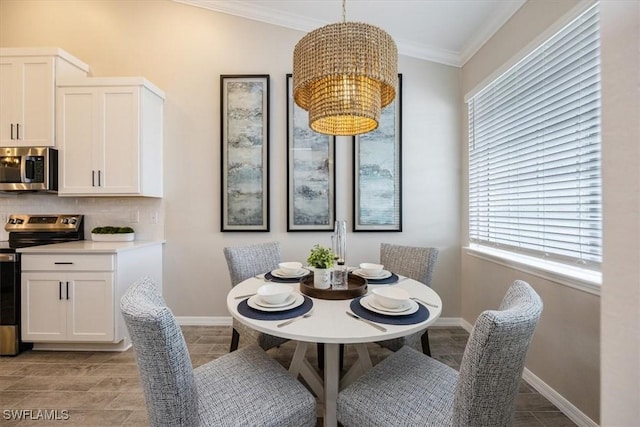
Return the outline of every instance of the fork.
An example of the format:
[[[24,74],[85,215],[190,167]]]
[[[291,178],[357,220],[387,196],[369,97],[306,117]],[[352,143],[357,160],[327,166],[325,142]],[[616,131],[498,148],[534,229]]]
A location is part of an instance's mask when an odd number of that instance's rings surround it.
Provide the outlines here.
[[[304,314],[305,315],[298,316],[281,323],[276,325],[276,327],[282,327],[292,323],[297,320],[304,318],[307,318],[311,316],[313,312],[313,310],[310,310],[310,311]]]
[[[355,319],[359,320],[372,326],[377,329],[383,332],[387,332],[387,329],[367,319],[365,319],[355,314],[348,311],[347,310],[346,314]]]

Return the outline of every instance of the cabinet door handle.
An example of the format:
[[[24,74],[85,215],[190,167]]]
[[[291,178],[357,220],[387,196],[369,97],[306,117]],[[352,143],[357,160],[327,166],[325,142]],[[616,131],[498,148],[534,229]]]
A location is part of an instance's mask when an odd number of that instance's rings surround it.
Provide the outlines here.
[[[98,170],[98,187],[101,187],[101,172],[102,171]]]
[[[19,128],[19,124],[16,124],[16,140],[19,140],[20,139]]]
[[[72,262],[54,262],[55,265],[71,265],[74,263]]]
[[[59,300],[62,300],[62,283],[63,282],[59,281]]]
[[[69,282],[66,282],[66,299],[69,300]]]
[[[92,187],[95,187],[95,171],[92,170]]]
[[[14,140],[14,127],[13,123],[11,124],[10,125],[10,130],[11,136],[11,140]]]

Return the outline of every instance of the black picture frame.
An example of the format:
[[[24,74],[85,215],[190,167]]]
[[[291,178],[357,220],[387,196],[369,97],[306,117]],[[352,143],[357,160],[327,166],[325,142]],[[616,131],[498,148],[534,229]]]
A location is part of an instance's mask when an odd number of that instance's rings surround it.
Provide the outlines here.
[[[315,132],[308,125],[308,113],[293,101],[292,74],[287,74],[286,78],[287,96],[287,231],[333,231],[336,216],[335,165],[335,137]]]
[[[269,75],[220,75],[221,155],[221,231],[269,231],[269,104]]]
[[[398,74],[398,89],[394,101],[382,110],[378,129],[368,133],[355,136],[353,148],[353,232],[402,232],[402,74]]]

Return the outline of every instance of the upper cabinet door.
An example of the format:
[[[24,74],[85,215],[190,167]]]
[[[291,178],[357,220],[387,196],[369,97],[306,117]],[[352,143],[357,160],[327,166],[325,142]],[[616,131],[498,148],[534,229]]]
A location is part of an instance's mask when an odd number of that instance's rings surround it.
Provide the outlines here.
[[[89,67],[81,61],[61,49],[55,48],[0,48],[0,147],[41,146],[55,146],[55,100],[56,82],[60,79],[86,77]]]
[[[60,152],[60,182],[58,194],[62,196],[137,196],[162,197],[163,92],[149,88],[150,84],[138,78],[90,78],[57,86],[57,142]]]
[[[55,146],[54,117],[54,96],[55,92],[54,63],[53,57],[27,57],[21,58],[2,57],[0,61],[0,146]]]
[[[57,129],[59,153],[59,193],[67,193],[74,194],[94,192],[98,181],[99,161],[95,158],[99,150],[94,147],[94,142],[98,137],[99,104],[93,88],[87,87],[78,87],[68,88],[58,88],[57,97]]]

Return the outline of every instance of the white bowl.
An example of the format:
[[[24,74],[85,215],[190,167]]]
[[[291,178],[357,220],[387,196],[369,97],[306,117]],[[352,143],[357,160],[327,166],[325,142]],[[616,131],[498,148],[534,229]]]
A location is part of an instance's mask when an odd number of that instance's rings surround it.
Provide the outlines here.
[[[367,276],[375,276],[380,275],[384,266],[380,264],[368,263],[360,263],[359,266],[362,273]]]
[[[392,309],[396,309],[401,307],[407,303],[410,298],[409,293],[405,290],[401,288],[395,287],[385,287],[381,288],[376,288],[372,290],[374,296],[374,300],[380,305],[386,308]]]
[[[289,296],[293,291],[293,287],[287,285],[279,284],[267,284],[262,286],[258,289],[257,293],[263,302],[267,304],[279,304],[284,302]]]
[[[282,262],[278,264],[280,271],[285,274],[295,274],[300,271],[302,267],[302,263],[298,262]]]

